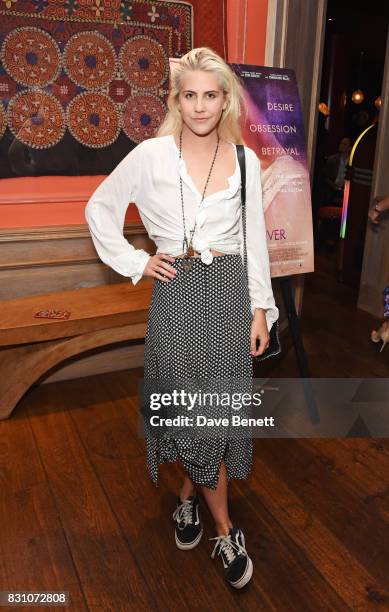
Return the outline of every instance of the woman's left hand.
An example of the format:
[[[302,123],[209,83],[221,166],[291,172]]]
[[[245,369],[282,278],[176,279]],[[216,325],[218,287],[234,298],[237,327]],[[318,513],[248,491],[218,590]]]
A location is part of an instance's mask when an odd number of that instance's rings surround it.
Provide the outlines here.
[[[265,310],[261,309],[255,309],[253,319],[251,324],[250,345],[250,354],[254,357],[262,355],[269,345],[269,333],[268,331]],[[259,346],[256,350],[256,343],[259,339]]]

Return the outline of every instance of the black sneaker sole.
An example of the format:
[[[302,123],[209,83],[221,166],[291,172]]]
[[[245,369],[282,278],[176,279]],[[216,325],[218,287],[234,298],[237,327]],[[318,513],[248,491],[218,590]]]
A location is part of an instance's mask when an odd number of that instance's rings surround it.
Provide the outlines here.
[[[239,589],[245,586],[250,580],[252,576],[253,572],[253,564],[250,557],[248,557],[248,562],[245,571],[243,575],[239,580],[232,582],[233,581],[228,581],[229,584],[235,588]]]
[[[200,532],[192,542],[186,543],[181,542],[177,537],[177,533],[175,531],[175,541],[178,548],[182,550],[190,550],[196,547],[200,541],[202,537],[203,533],[203,527],[202,527]]]

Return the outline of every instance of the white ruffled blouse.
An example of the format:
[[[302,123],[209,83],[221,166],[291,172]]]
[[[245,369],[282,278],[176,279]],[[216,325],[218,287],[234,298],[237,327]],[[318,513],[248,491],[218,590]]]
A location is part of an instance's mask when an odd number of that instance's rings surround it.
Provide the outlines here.
[[[184,252],[183,245],[184,236],[179,177],[182,177],[187,236],[197,221],[192,243],[194,249],[200,253],[202,261],[211,266],[213,259],[211,248],[227,254],[243,254],[243,238],[241,216],[240,185],[240,169],[235,148],[236,164],[234,173],[228,179],[229,187],[206,196],[201,204],[202,197],[188,173],[184,159],[180,157],[173,135],[147,139],[137,145],[117,166],[96,189],[87,203],[85,215],[94,245],[101,260],[121,275],[129,277],[135,285],[142,276],[150,255],[142,249],[135,249],[124,237],[123,230],[126,211],[130,202],[135,202],[148,235],[156,243],[157,251],[175,256]],[[246,234],[249,287],[252,314],[256,308],[264,308],[269,329],[280,313],[275,305],[271,284],[262,197],[259,159],[253,150],[245,145],[246,163]]]

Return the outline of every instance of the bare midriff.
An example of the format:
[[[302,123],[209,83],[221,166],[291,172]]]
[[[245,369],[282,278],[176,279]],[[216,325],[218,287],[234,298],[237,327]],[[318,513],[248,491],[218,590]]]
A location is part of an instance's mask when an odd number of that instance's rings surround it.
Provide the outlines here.
[[[218,256],[225,255],[225,253],[212,249],[211,248],[211,252],[213,256]],[[199,257],[202,255],[198,252],[194,251],[194,255],[189,257]],[[181,254],[181,255],[176,256],[176,258],[182,258],[186,255],[185,254]]]

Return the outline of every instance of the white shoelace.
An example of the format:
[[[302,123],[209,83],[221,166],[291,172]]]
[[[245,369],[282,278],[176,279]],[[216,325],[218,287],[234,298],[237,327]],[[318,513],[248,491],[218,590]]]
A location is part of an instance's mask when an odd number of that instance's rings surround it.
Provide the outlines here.
[[[186,500],[180,504],[173,513],[173,519],[179,523],[183,522],[184,524],[181,529],[185,528],[188,524],[192,522],[192,512],[193,502],[190,500]]]
[[[231,563],[235,558],[237,553],[247,554],[245,546],[245,541],[244,536],[245,535],[241,534],[243,545],[240,545],[238,541],[233,541],[230,534],[226,535],[223,535],[208,539],[212,540],[216,540],[214,548],[211,555],[213,559],[220,544],[218,555],[219,557],[223,551],[229,563]]]

